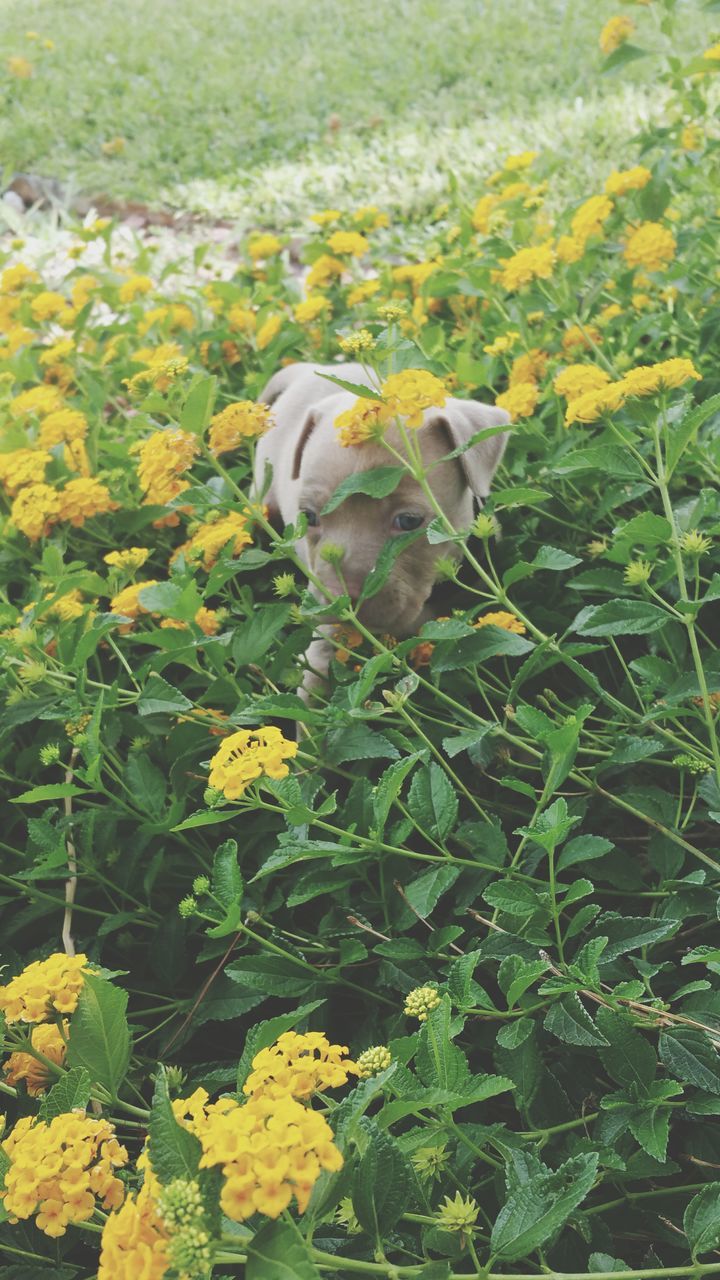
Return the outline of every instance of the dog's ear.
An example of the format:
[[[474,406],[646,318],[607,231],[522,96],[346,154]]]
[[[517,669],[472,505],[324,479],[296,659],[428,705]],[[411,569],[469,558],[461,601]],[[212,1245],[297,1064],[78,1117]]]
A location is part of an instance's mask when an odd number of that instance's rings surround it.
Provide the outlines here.
[[[292,474],[292,479],[295,480],[299,478],[303,454],[308,441],[316,425],[316,415],[315,410],[310,409],[307,413],[299,434],[293,461]]]
[[[432,420],[444,428],[454,449],[460,448],[482,429],[502,427],[510,423],[510,417],[504,409],[472,401],[448,399],[442,413]],[[476,498],[483,499],[488,496],[494,474],[502,458],[509,436],[507,432],[499,432],[478,441],[459,455],[458,460],[464,471],[468,486]]]

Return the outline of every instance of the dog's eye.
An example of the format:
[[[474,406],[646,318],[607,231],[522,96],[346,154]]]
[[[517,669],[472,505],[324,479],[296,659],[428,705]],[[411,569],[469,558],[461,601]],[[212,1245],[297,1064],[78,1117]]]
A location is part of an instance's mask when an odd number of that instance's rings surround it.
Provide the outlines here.
[[[424,516],[409,512],[402,512],[393,517],[391,528],[402,531],[411,531],[419,528],[424,522]]]
[[[304,508],[300,511],[306,518],[308,527],[316,527],[319,522],[317,513],[314,509]]]

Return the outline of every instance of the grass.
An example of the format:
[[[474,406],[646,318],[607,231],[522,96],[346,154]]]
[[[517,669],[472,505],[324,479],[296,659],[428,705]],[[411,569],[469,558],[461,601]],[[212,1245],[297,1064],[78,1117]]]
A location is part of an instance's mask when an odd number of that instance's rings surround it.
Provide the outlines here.
[[[611,76],[597,83],[599,27],[616,9],[615,0],[507,0],[502,5],[464,0],[368,0],[360,9],[330,0],[210,0],[200,7],[189,0],[128,0],[120,6],[79,0],[0,0],[0,151],[7,169],[59,178],[75,190],[190,208],[250,224],[287,225],[322,204],[373,201],[405,217],[422,216],[447,190],[449,171],[472,189],[502,151],[537,145],[550,150],[559,186],[587,190],[588,177],[622,151],[633,133],[663,105],[642,61],[618,81]],[[20,53],[35,64],[31,80],[15,80],[5,73],[5,59]],[[119,155],[106,156],[102,146],[118,136],[126,141]],[[644,10],[635,10],[645,37],[655,18]],[[49,52],[26,36],[28,29],[55,43]]]

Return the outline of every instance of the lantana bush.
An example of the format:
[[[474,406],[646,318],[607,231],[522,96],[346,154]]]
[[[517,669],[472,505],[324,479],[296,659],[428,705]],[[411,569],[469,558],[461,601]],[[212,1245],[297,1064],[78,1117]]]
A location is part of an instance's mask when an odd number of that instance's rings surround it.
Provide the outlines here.
[[[45,254],[24,243],[21,225],[0,242],[1,764],[5,804],[1,848],[0,1273],[2,1280],[163,1280],[532,1279],[627,1280],[720,1273],[720,946],[720,659],[717,642],[720,428],[720,134],[711,109],[720,42],[687,59],[659,54],[690,9],[667,2],[616,15],[597,36],[607,72],[651,54],[670,98],[664,124],[638,138],[635,157],[570,207],[558,208],[540,154],[516,152],[469,193],[457,183],[424,231],[423,255],[403,253],[403,230],[376,207],[318,210],[294,241],[261,228],[224,258],[210,244],[176,252],[90,217]],[[387,497],[409,469],[433,508],[433,519],[389,538],[357,604],[313,587],[296,547],[307,521],[278,530],[252,481],[253,453],[273,414],[256,399],[273,372],[294,361],[361,361],[369,381],[336,424],[340,446],[386,445],[386,465],[357,473],[342,492]],[[457,528],[431,495],[418,442],[425,414],[453,395],[497,403],[511,416],[510,440],[491,495],[469,528]],[[432,618],[411,638],[369,631],[361,609],[417,537],[443,549]],[[303,656],[318,625],[330,630],[334,652],[327,683],[306,696]]]

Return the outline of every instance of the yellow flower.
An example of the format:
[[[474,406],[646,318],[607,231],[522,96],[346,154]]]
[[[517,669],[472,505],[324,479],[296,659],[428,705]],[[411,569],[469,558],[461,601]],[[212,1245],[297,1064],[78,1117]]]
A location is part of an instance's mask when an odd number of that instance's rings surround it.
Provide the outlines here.
[[[507,172],[514,172],[530,168],[539,153],[535,151],[527,150],[523,152],[508,155],[503,164],[503,169]]]
[[[410,283],[413,293],[417,295],[426,281],[440,268],[441,264],[437,261],[425,261],[418,263],[407,263],[392,269],[392,279],[398,283]]]
[[[357,1074],[360,1079],[368,1079],[389,1067],[392,1062],[392,1054],[386,1046],[374,1046],[362,1052],[356,1062]]]
[[[557,241],[556,252],[558,260],[568,265],[571,265],[580,260],[585,252],[586,244],[584,239],[580,239],[574,236],[566,235],[561,235]]]
[[[29,414],[34,414],[41,417],[61,408],[63,404],[62,395],[56,387],[47,384],[43,384],[21,392],[10,401],[9,410],[12,416],[19,417]]]
[[[703,141],[703,132],[701,127],[697,124],[687,124],[682,129],[680,141],[682,149],[686,151],[697,151],[701,149]]]
[[[603,328],[610,324],[614,320],[623,314],[623,309],[618,303],[612,303],[605,306],[597,315],[597,324]]]
[[[60,495],[50,486],[42,482],[29,485],[21,489],[11,505],[10,519],[14,526],[32,541],[36,540],[47,535],[52,525],[59,519],[60,505]]]
[[[173,562],[181,553],[189,560],[201,559],[205,570],[209,570],[217,560],[222,550],[231,542],[230,553],[234,557],[253,541],[247,525],[247,515],[235,511],[216,520],[209,520],[197,528],[190,539],[173,554]]]
[[[38,1023],[54,1017],[56,1013],[69,1014],[74,1013],[84,982],[84,972],[88,967],[87,957],[82,953],[71,958],[63,953],[54,953],[45,960],[32,962],[22,972],[0,988],[0,1012],[4,1013],[8,1025],[17,1022]]]
[[[445,404],[447,393],[444,383],[429,371],[407,369],[399,373],[390,375],[382,384],[381,393],[384,401],[391,414],[401,416],[406,419],[406,425],[411,428],[421,427],[425,409],[432,407],[441,407]]]
[[[310,215],[310,219],[319,226],[325,226],[339,220],[342,216],[341,211],[334,209],[327,209]]]
[[[11,293],[23,289],[26,285],[39,282],[40,278],[37,271],[20,262],[5,268],[0,279],[0,288],[3,293]]]
[[[617,385],[622,391],[623,396],[627,398],[651,395],[662,390],[676,389],[689,380],[700,380],[701,376],[695,368],[691,360],[686,358],[675,358],[650,366],[639,366],[625,374]]]
[[[520,335],[518,331],[510,330],[494,339],[491,343],[484,346],[483,351],[487,354],[494,356],[506,353],[520,339]]]
[[[488,234],[491,228],[493,215],[497,210],[499,203],[499,197],[491,193],[484,196],[479,199],[474,208],[471,219],[473,227],[479,234]]]
[[[110,613],[122,615],[135,619],[141,614],[150,612],[139,600],[139,594],[142,590],[158,585],[158,580],[151,579],[139,582],[125,588],[114,596],[110,602]]]
[[[197,611],[194,617],[194,622],[206,636],[211,636],[216,635],[220,628],[221,620],[216,610],[201,606]]]
[[[343,336],[338,335],[338,344],[341,350],[344,354],[355,355],[359,355],[364,352],[371,350],[375,347],[375,341],[369,330],[363,328]]]
[[[248,246],[248,254],[254,262],[271,257],[279,253],[282,248],[282,243],[275,235],[269,234],[265,234],[256,237],[251,240]]]
[[[381,435],[384,427],[390,416],[390,411],[383,402],[365,397],[358,397],[351,408],[338,415],[334,422],[335,428],[338,432],[340,445],[344,447],[356,446]]]
[[[294,311],[294,317],[298,323],[304,324],[317,320],[322,314],[330,309],[330,302],[326,297],[320,294],[309,295],[306,299],[297,304]]]
[[[355,306],[373,297],[380,289],[380,281],[374,278],[362,282],[349,290],[346,300],[348,306]]]
[[[227,799],[238,799],[252,782],[264,776],[274,779],[281,779],[288,775],[289,768],[285,760],[296,756],[298,744],[285,739],[280,729],[272,725],[252,730],[240,730],[224,740],[219,750],[211,760],[209,780],[209,785],[224,794]]]
[[[153,433],[138,447],[138,477],[144,496],[144,504],[165,505],[185,490],[189,482],[181,478],[184,472],[190,467],[199,447],[196,436],[177,429],[163,429]]]
[[[594,365],[572,364],[565,367],[554,379],[553,386],[555,391],[570,401],[589,392],[593,392],[607,385],[610,381],[610,375],[604,370]]]
[[[257,323],[257,319],[254,312],[240,303],[236,303],[230,309],[228,313],[228,321],[232,329],[243,333],[250,334],[254,333]]]
[[[95,1214],[97,1196],[106,1210],[122,1203],[125,1188],[113,1171],[127,1163],[127,1152],[116,1140],[112,1124],[106,1120],[86,1117],[72,1112],[56,1116],[46,1123],[29,1116],[19,1121],[2,1146],[11,1163],[5,1175],[5,1188],[0,1197],[11,1220],[26,1220],[35,1215],[35,1225],[48,1236],[55,1238],[64,1235],[68,1225],[88,1221]]]
[[[91,275],[84,275],[74,280],[71,289],[71,296],[73,304],[77,309],[81,309],[86,306],[90,299],[91,294],[99,287],[99,282],[97,278]]]
[[[303,1034],[290,1031],[281,1035],[273,1045],[260,1051],[253,1059],[250,1072],[242,1091],[247,1095],[277,1099],[288,1096],[306,1101],[316,1091],[343,1086],[351,1073],[357,1073],[355,1065],[347,1056],[348,1046],[330,1044],[324,1033],[314,1032]]]
[[[605,181],[605,194],[612,196],[621,196],[632,190],[642,190],[652,178],[651,170],[642,165],[637,165],[627,170],[621,171],[613,171]]]
[[[61,621],[70,621],[82,616],[84,610],[82,593],[77,589],[73,589],[57,599],[47,610],[48,616],[57,618]],[[51,598],[51,593],[45,598]]]
[[[140,547],[131,547],[124,550],[109,552],[103,558],[105,563],[124,572],[133,572],[144,565],[151,554],[149,549]]]
[[[676,241],[671,231],[657,222],[643,222],[631,231],[624,248],[624,257],[629,267],[634,268],[641,267],[648,271],[661,271],[674,258],[676,250]]]
[[[514,422],[517,418],[528,417],[534,412],[539,396],[538,387],[534,381],[519,382],[512,386],[504,393],[497,397],[495,402],[497,406],[507,411]]]
[[[592,237],[601,235],[603,231],[603,224],[613,211],[614,205],[607,195],[595,195],[586,200],[574,214],[571,223],[572,234],[577,240],[584,241]]]
[[[351,216],[354,224],[363,226],[366,229],[377,229],[389,226],[389,218],[388,214],[379,210],[377,206],[373,205],[359,207]]]
[[[158,1211],[154,1180],[146,1171],[144,1183],[137,1195],[130,1194],[118,1210],[110,1214],[104,1225],[101,1239],[99,1265],[97,1280],[164,1280],[170,1268],[170,1258],[168,1250],[169,1234]]]
[[[452,1199],[446,1195],[443,1204],[438,1208],[437,1221],[439,1227],[447,1231],[453,1231],[466,1232],[472,1229],[477,1220],[479,1209],[476,1200],[469,1196],[464,1198],[459,1190]]]
[[[702,55],[704,59],[714,61],[720,61],[720,41],[706,50]]]
[[[274,339],[281,330],[283,322],[282,316],[278,315],[272,315],[261,326],[257,333],[257,346],[259,350],[264,350]]]
[[[127,145],[127,141],[123,136],[117,135],[101,144],[101,150],[104,155],[109,157],[113,157],[123,153]]]
[[[119,300],[124,303],[132,303],[135,299],[152,291],[154,287],[153,281],[147,275],[133,275],[119,287]]]
[[[86,519],[118,509],[119,504],[113,500],[106,485],[96,479],[83,477],[69,481],[59,494],[60,504],[58,520],[70,522],[74,527],[81,527]]]
[[[543,244],[535,247],[523,248],[501,263],[501,282],[508,291],[515,291],[536,279],[547,279],[551,277],[555,260],[555,253],[549,240]]]
[[[25,1082],[27,1092],[32,1098],[41,1095],[54,1081],[54,1077],[49,1067],[28,1053],[13,1052],[2,1067],[8,1085],[17,1085],[21,1080]],[[63,1065],[66,1053],[66,1044],[58,1026],[53,1023],[39,1024],[33,1028],[30,1036],[32,1047],[57,1066]],[[68,1027],[68,1022],[63,1020],[63,1030],[66,1038]]]
[[[45,477],[45,470],[51,459],[51,455],[45,452],[26,448],[22,448],[5,454],[0,454],[0,481],[11,498],[27,485],[42,483]]]
[[[33,64],[21,55],[13,55],[8,58],[6,63],[9,74],[13,77],[19,79],[30,79],[33,73]]]
[[[49,413],[44,419],[40,428],[38,440],[39,444],[45,448],[51,448],[61,443],[71,443],[84,440],[88,430],[88,423],[84,414],[78,410],[64,408]]]
[[[272,426],[273,420],[270,408],[266,405],[247,400],[229,404],[217,414],[213,416],[208,433],[209,447],[216,456],[237,449],[243,440],[257,438]]]
[[[485,613],[472,624],[475,629],[480,629],[488,625],[492,625],[512,633],[521,635],[525,634],[526,630],[525,624],[511,613],[503,611]]]
[[[343,262],[338,259],[327,254],[322,254],[314,262],[308,273],[305,283],[307,289],[310,293],[317,288],[326,288],[336,279],[342,276],[345,269]]]
[[[362,256],[369,250],[369,243],[366,237],[357,232],[338,230],[331,234],[327,242],[332,254],[340,255],[340,254],[358,257]]]
[[[509,387],[512,388],[521,383],[535,382],[543,376],[549,357],[548,353],[539,348],[532,348],[527,352],[520,355],[513,360],[509,375]]]
[[[573,398],[568,404],[564,425],[569,426],[577,421],[583,423],[593,423],[607,413],[615,412],[624,402],[624,395],[619,384],[611,384],[594,390],[588,391]]]
[[[51,366],[64,360],[74,352],[75,348],[75,343],[73,338],[68,337],[59,340],[43,351],[39,357],[39,363],[44,367]]]
[[[55,318],[63,311],[67,304],[65,298],[56,292],[50,291],[43,291],[33,297],[30,304],[30,308],[33,318],[39,322]]]
[[[607,57],[626,42],[635,29],[635,23],[628,16],[620,15],[611,18],[602,29],[599,39],[599,45],[602,53]]]

